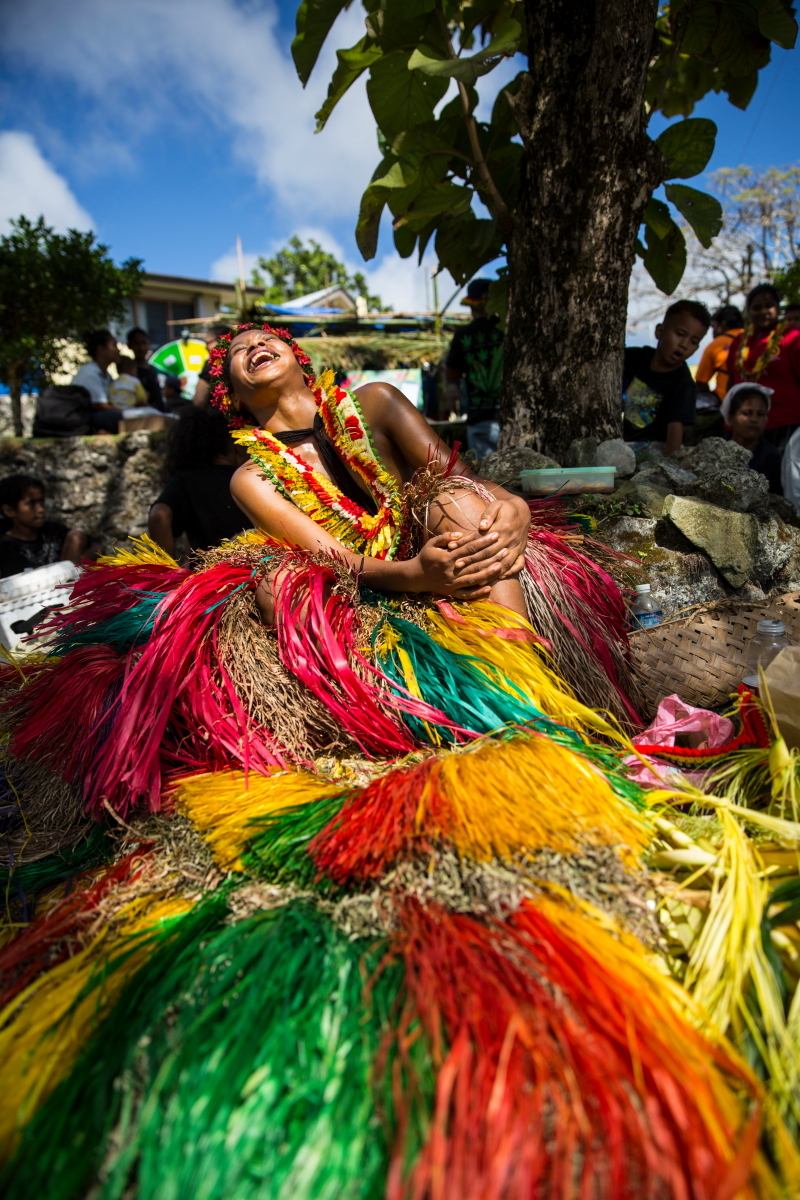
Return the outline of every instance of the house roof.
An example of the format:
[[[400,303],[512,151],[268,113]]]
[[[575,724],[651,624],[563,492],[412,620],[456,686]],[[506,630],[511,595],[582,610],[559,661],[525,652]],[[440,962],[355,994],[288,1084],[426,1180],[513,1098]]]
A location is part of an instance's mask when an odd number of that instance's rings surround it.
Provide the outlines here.
[[[347,309],[355,312],[356,306],[355,300],[345,288],[338,284],[323,288],[313,292],[284,302],[279,306],[269,306],[289,311],[309,308],[342,311],[342,305],[334,305],[330,302],[335,298],[343,297]]]

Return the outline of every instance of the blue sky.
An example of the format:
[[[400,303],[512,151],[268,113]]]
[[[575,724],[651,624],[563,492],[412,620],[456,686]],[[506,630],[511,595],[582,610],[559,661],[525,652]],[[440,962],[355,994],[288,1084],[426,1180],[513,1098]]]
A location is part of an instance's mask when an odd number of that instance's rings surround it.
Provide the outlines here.
[[[144,259],[148,271],[202,277],[233,278],[235,237],[242,237],[248,264],[260,253],[270,253],[294,233],[314,236],[344,256],[351,267],[365,270],[374,289],[395,306],[425,305],[425,271],[397,258],[385,229],[377,258],[364,268],[352,237],[358,200],[378,157],[373,125],[361,85],[352,90],[321,135],[313,135],[313,116],[324,94],[336,47],[351,45],[362,35],[363,10],[356,6],[342,16],[306,91],[301,88],[288,57],[296,5],[262,0],[82,0],[27,0],[0,12],[0,226],[21,210],[36,216],[40,210],[56,225],[91,225],[119,261],[131,254]],[[794,53],[776,49],[749,109],[740,113],[722,97],[709,97],[695,112],[716,120],[720,132],[711,168],[747,163],[759,167],[800,162],[800,78]],[[515,70],[509,63],[494,89]]]

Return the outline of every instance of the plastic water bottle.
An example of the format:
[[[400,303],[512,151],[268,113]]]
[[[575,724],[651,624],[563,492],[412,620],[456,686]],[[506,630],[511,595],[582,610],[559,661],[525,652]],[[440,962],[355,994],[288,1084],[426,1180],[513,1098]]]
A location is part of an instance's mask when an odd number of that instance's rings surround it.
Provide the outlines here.
[[[634,630],[656,626],[662,622],[663,614],[660,603],[656,598],[651,595],[651,587],[649,583],[635,585],[636,599],[631,606],[631,626]]]
[[[782,648],[793,645],[791,639],[787,637],[785,623],[776,619],[766,619],[758,622],[756,634],[752,637],[745,650],[744,665],[742,681],[748,688],[757,690],[759,685],[759,667],[765,670]]]

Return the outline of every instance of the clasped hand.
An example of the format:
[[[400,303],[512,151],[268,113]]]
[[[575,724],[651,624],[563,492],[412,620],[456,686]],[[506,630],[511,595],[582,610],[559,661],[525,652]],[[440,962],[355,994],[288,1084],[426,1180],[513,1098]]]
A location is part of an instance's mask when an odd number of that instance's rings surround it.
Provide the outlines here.
[[[436,534],[424,545],[416,561],[420,576],[420,589],[464,600],[474,600],[488,597],[492,586],[500,580],[518,575],[524,564],[524,553],[530,521],[527,505],[497,499],[486,506],[477,530],[468,532],[458,531]]]

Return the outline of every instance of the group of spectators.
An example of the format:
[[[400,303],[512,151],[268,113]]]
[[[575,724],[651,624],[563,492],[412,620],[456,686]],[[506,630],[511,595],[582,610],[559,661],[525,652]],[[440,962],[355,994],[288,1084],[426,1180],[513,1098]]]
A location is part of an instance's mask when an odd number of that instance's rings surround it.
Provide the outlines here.
[[[781,296],[771,283],[755,285],[746,298],[746,318],[734,306],[725,306],[711,316],[703,304],[686,299],[672,304],[656,329],[657,346],[626,348],[623,373],[624,437],[642,458],[646,452],[670,455],[682,446],[686,427],[695,424],[698,409],[719,409],[724,435],[751,451],[750,467],[766,476],[771,492],[785,494],[800,509],[800,305],[787,305],[781,314]],[[696,351],[711,325],[714,337],[703,352],[694,380],[685,360]]]
[[[136,327],[127,334],[128,355],[122,351],[115,336],[107,328],[88,334],[84,343],[89,359],[78,369],[71,382],[71,386],[84,388],[90,395],[93,432],[116,434],[125,410],[136,409],[139,416],[154,413],[179,413],[191,407],[191,402],[182,399],[180,378],[169,375],[161,375],[149,361],[150,340],[146,330]],[[108,372],[112,363],[116,368],[116,379]]]

